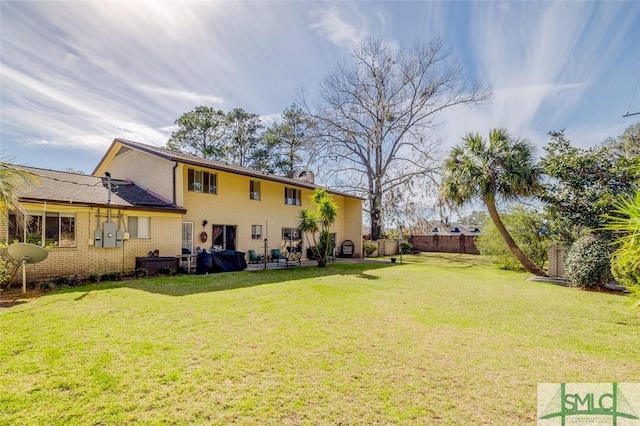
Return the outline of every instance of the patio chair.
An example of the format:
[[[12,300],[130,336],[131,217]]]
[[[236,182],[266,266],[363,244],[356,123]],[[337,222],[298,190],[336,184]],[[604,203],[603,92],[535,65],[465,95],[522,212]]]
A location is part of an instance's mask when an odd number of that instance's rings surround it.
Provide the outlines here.
[[[249,256],[249,262],[247,263],[261,263],[264,261],[264,257],[265,256],[256,254],[255,250],[249,249],[247,252]]]
[[[297,263],[298,265],[302,266],[301,259],[301,253],[293,252],[295,253],[290,253],[286,256],[285,263],[286,261],[286,266],[289,267],[296,266],[293,264]]]
[[[278,265],[280,260],[287,260],[287,255],[282,253],[279,249],[272,249],[271,252],[271,263],[275,261]]]

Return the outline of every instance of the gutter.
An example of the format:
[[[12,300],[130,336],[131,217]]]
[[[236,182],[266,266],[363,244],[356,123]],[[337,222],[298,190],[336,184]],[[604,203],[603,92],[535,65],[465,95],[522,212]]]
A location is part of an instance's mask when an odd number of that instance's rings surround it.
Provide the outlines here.
[[[68,206],[92,208],[117,208],[126,211],[133,210],[153,212],[160,212],[185,214],[187,210],[178,206],[174,207],[157,207],[150,205],[139,204],[135,205],[128,205],[110,204],[87,202],[78,202],[39,198],[20,197],[20,202],[24,203],[43,204],[48,204],[49,207],[53,206]]]

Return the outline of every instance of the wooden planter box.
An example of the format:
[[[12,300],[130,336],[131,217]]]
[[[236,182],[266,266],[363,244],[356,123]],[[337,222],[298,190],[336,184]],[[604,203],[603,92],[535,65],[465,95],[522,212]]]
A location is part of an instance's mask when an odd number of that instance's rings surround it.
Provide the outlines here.
[[[172,273],[176,273],[178,269],[179,261],[179,257],[136,257],[136,269],[140,268],[144,268],[148,270],[148,275],[156,275],[163,268],[168,267]]]

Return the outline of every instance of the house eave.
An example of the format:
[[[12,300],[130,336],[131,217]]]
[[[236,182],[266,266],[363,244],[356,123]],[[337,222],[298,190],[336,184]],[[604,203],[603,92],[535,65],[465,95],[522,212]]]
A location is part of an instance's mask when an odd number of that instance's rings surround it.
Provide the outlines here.
[[[69,206],[91,208],[107,208],[123,210],[129,210],[167,213],[186,214],[187,210],[182,207],[158,207],[146,205],[131,205],[99,203],[94,203],[69,200],[62,200],[38,198],[20,197],[19,201],[23,203],[42,204],[46,204],[62,206]]]

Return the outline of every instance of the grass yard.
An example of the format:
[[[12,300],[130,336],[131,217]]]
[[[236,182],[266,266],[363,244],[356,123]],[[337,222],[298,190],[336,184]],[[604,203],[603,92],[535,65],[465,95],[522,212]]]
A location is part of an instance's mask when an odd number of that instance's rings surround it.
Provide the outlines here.
[[[57,292],[0,312],[0,424],[289,424],[467,424],[510,425],[535,424],[537,383],[545,382],[640,382],[640,317],[629,310],[628,297],[574,290],[547,283],[525,281],[526,274],[496,270],[479,256],[433,255],[405,256],[405,263],[332,264],[324,270],[314,267],[196,276],[183,276],[93,285]]]

